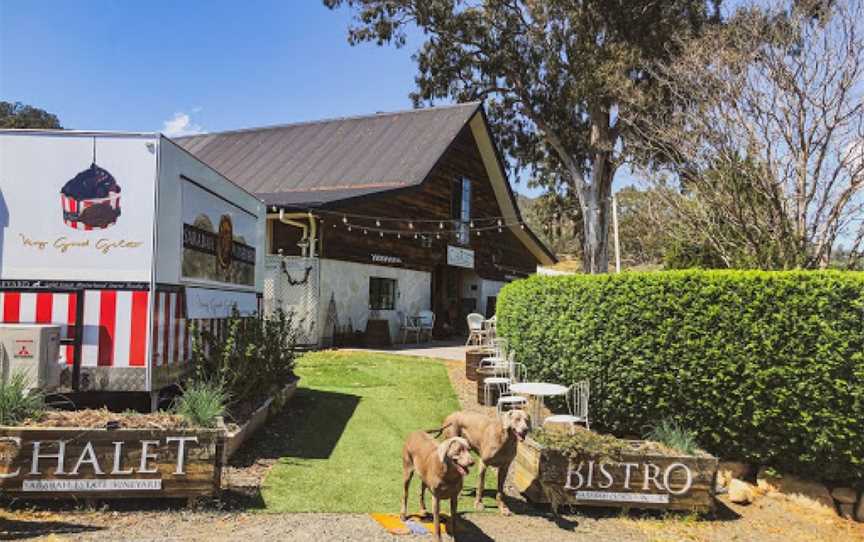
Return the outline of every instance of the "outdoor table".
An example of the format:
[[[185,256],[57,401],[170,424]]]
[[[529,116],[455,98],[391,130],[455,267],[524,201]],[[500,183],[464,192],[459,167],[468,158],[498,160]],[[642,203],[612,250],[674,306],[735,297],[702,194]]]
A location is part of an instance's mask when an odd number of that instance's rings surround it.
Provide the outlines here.
[[[532,426],[537,427],[542,426],[542,411],[545,396],[558,396],[567,394],[568,388],[559,384],[547,383],[534,382],[530,383],[517,383],[511,384],[510,388],[511,392],[515,394],[532,396],[536,398],[533,402],[531,417]]]

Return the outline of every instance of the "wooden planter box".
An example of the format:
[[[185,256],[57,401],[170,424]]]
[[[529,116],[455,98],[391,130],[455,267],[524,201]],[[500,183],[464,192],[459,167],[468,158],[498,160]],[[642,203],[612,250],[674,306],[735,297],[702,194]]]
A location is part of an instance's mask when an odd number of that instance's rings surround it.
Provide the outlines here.
[[[220,487],[225,432],[221,429],[118,429],[15,427],[0,426],[0,495],[19,498],[79,498],[181,497],[186,498],[218,494]]]
[[[555,514],[559,505],[573,505],[630,508],[642,508],[704,512],[709,511],[714,506],[714,491],[718,460],[710,456],[669,456],[634,453],[625,454],[621,463],[603,463],[590,457],[576,465],[558,450],[545,448],[531,438],[519,444],[515,461],[514,484],[530,501],[551,504]]]
[[[476,371],[477,378],[476,383],[476,392],[478,405],[496,407],[500,391],[497,386],[491,387],[487,398],[485,391],[485,382],[486,378],[495,376],[495,370],[491,368],[483,368]]]
[[[255,411],[246,422],[237,429],[233,431],[228,431],[225,449],[225,460],[230,459],[242,445],[248,439],[271,417],[280,411],[285,405],[295,394],[299,381],[299,379],[287,385],[277,394],[267,399],[264,404]]]
[[[476,372],[480,362],[483,358],[488,357],[493,355],[493,349],[473,347],[466,350],[465,355],[465,372],[466,378],[470,381],[476,381],[478,377]]]

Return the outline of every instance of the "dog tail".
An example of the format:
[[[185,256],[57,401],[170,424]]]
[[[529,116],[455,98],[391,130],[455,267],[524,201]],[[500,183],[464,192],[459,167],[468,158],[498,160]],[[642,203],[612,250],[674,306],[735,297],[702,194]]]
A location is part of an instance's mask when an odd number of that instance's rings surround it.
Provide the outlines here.
[[[446,429],[452,425],[452,423],[449,423],[437,429],[434,429],[426,430],[426,433],[430,434],[434,437],[436,438],[440,436],[444,431]]]

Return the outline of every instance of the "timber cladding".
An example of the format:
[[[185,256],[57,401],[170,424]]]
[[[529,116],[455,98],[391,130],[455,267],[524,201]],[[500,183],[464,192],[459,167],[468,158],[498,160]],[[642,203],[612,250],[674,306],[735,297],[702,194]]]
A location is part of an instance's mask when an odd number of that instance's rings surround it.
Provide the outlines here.
[[[495,194],[470,127],[465,126],[421,185],[397,192],[390,192],[332,205],[321,228],[321,256],[326,258],[431,271],[437,266],[447,264],[447,246],[456,244],[453,234],[443,234],[440,240],[431,235],[427,246],[414,239],[406,225],[411,219],[438,220],[445,223],[446,229],[452,229],[454,181],[466,177],[472,181],[472,217],[476,218],[501,216],[503,212],[497,202]],[[505,224],[500,233],[495,229],[484,231],[480,237],[471,232],[468,248],[475,251],[475,270],[483,278],[502,281],[531,274],[536,271],[537,259]],[[353,229],[349,232],[339,219],[339,211],[362,215],[400,219],[398,228],[407,233],[399,240],[389,233],[383,237],[372,231],[364,235],[363,227],[375,228],[374,220],[352,219]],[[286,229],[273,227],[274,246],[296,251],[296,241]],[[398,257],[401,263],[372,262],[371,253]],[[416,223],[418,228],[434,232],[438,223]],[[395,227],[392,222],[387,222],[387,227]]]
[[[117,429],[0,427],[0,496],[13,496],[19,498],[37,498],[192,497],[216,494],[220,488],[225,432],[221,429],[170,430],[156,429]]]
[[[578,461],[572,461],[560,451],[543,447],[531,438],[519,444],[515,461],[514,480],[516,487],[532,501],[550,503],[556,508],[563,504],[574,505],[631,508],[642,508],[707,512],[714,507],[714,486],[718,463],[717,458],[710,456],[671,456],[644,454],[624,454],[621,462],[610,462],[588,456]]]

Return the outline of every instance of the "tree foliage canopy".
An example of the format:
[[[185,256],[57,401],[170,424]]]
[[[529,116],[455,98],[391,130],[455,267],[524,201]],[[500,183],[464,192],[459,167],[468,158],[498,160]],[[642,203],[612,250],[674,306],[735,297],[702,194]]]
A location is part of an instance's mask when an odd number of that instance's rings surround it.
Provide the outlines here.
[[[57,116],[35,107],[17,102],[12,102],[0,101],[0,128],[31,129],[61,129],[62,127]]]
[[[661,183],[676,182],[679,189],[670,202],[677,210],[676,219],[720,256],[726,266],[777,269],[827,267],[842,240],[850,245],[848,262],[851,267],[861,260],[864,243],[864,20],[864,1],[850,0],[846,2],[790,2],[783,7],[740,8],[724,27],[713,29],[701,37],[683,44],[675,62],[656,63],[648,67],[657,88],[669,96],[676,106],[667,112],[646,108],[634,128],[631,148],[644,164],[646,172]]]
[[[672,56],[679,41],[699,32],[705,23],[719,19],[719,1],[698,0],[588,0],[579,2],[557,0],[323,0],[331,8],[345,5],[355,10],[355,24],[349,29],[349,41],[405,46],[407,29],[416,26],[426,37],[415,57],[418,67],[417,90],[411,95],[416,104],[446,98],[462,101],[484,99],[499,142],[514,168],[528,168],[538,182],[579,201],[583,224],[583,262],[586,271],[603,272],[608,268],[607,241],[612,178],[626,151],[628,126],[618,121],[631,113],[625,97],[638,88],[650,86],[651,76],[639,67]],[[638,107],[657,107],[665,101],[659,93],[651,103],[640,103]]]

